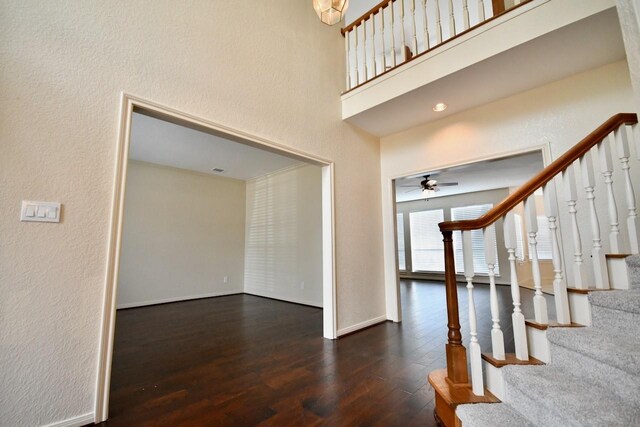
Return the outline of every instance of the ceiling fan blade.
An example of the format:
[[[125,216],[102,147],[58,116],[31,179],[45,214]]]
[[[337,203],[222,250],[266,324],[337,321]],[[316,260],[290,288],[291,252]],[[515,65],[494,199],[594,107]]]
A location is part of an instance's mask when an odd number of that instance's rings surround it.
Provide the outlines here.
[[[415,184],[413,185],[400,185],[397,187],[410,188],[414,188],[419,187],[419,184]]]
[[[455,186],[459,185],[458,182],[452,182],[448,183],[438,183],[437,186]]]
[[[401,193],[405,194],[410,193],[416,191],[420,191],[423,189],[419,188],[415,188],[411,190],[406,190]]]

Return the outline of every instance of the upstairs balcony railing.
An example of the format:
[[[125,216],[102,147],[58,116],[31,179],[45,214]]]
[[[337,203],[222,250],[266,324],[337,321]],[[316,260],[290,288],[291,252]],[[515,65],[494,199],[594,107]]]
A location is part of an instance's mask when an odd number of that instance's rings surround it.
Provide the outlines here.
[[[383,0],[352,23],[341,30],[345,38],[346,58],[346,91],[352,90],[470,31],[515,8],[528,3],[533,0]]]

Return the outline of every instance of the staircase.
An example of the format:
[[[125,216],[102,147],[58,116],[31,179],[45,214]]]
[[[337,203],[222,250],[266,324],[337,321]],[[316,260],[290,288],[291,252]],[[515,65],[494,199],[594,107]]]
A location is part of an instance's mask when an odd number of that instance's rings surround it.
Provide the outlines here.
[[[588,296],[593,315],[593,326],[582,328],[551,328],[546,335],[550,343],[550,363],[540,366],[524,366],[510,365],[502,368],[505,382],[504,403],[459,405],[455,412],[464,427],[557,426],[639,426],[640,420],[640,256],[633,256],[626,259],[631,282],[629,290],[601,291],[590,292]]]
[[[640,161],[640,130],[636,114],[617,114],[605,122],[566,153],[479,219],[439,223],[444,238],[446,291],[448,319],[447,369],[430,372],[429,381],[436,391],[435,419],[445,427],[475,426],[640,426],[640,277],[639,232],[634,185],[639,182],[630,171],[633,158],[630,141],[635,142],[635,157]],[[526,320],[522,311],[515,256],[517,245],[514,211],[523,214],[535,292],[533,298],[534,318]],[[504,227],[504,244],[509,256],[512,305],[511,327],[501,328],[499,304],[508,303],[497,299],[494,270],[496,262],[496,226]],[[549,318],[537,252],[540,214],[547,217],[552,249],[553,279],[555,319]],[[469,335],[465,348],[460,326],[452,232],[461,232],[464,274],[467,283]],[[490,285],[490,307],[476,307],[474,300],[474,263],[472,241],[478,238],[478,231],[482,232]],[[478,337],[478,309],[491,311],[491,351],[482,351]],[[504,333],[513,333],[514,353],[505,353]],[[544,197],[544,209],[534,198],[541,189]],[[564,210],[557,201],[562,198],[566,202]],[[620,210],[616,196],[625,202]],[[560,223],[569,225],[561,234]],[[580,196],[578,188],[584,188],[584,196]],[[579,220],[578,210],[586,214]]]

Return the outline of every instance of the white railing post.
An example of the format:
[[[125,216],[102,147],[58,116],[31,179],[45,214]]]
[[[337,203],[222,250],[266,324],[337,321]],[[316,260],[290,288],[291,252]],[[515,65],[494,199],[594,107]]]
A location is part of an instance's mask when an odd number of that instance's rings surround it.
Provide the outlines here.
[[[442,42],[443,38],[441,19],[441,17],[440,0],[435,0],[435,8],[436,16],[435,14],[436,22],[436,41],[435,45],[437,46],[438,45]]]
[[[360,84],[359,64],[358,51],[359,53],[358,32],[358,25],[357,25],[353,27],[353,28],[355,43],[355,71],[356,79],[355,83],[356,86]]]
[[[468,7],[468,0],[462,0],[462,9],[463,27],[463,31],[469,29],[470,25],[470,19]]]
[[[615,141],[614,133],[612,133],[597,145],[598,155],[600,162],[600,168],[607,190],[608,210],[610,226],[610,253],[620,253],[621,246],[620,243],[618,215],[617,207],[614,194],[613,181],[612,177],[614,168],[611,151],[611,146]]]
[[[424,51],[425,51],[429,50],[430,46],[430,37],[428,27],[428,21],[427,4],[427,0],[422,0],[423,9],[424,15]]]
[[[456,33],[455,18],[454,13],[454,9],[453,0],[449,0],[449,32],[450,30],[449,38],[455,37]]]
[[[529,246],[529,250],[531,261],[532,273],[535,291],[533,300],[534,308],[535,322],[542,324],[548,324],[548,314],[546,302],[542,291],[541,276],[537,250],[537,235],[538,231],[537,214],[535,200],[535,195],[531,195],[524,201],[524,214],[525,226],[528,234]]]
[[[554,287],[554,299],[556,311],[557,322],[561,324],[570,324],[571,320],[566,283],[564,279],[561,253],[559,245],[558,228],[558,210],[556,193],[554,179],[545,185],[543,192],[545,207],[545,213],[548,219],[551,237],[552,251],[552,259],[554,274],[553,289]]]
[[[391,51],[392,63],[392,67],[396,67],[397,63],[396,59],[395,42],[395,17],[394,10],[395,2],[389,3],[391,27],[390,26],[391,44]]]
[[[367,24],[368,20],[364,20],[362,23],[363,31],[363,55],[364,77],[364,82],[367,82],[369,78],[368,75],[368,70],[367,49]]]
[[[377,76],[378,74],[377,58],[376,49],[376,33],[375,16],[375,12],[371,14],[371,41],[372,49],[373,71],[373,77]]]
[[[416,23],[415,2],[417,0],[411,0],[410,7],[412,18],[413,40],[413,49],[414,54],[418,54],[417,30]]]
[[[478,23],[481,23],[485,21],[485,11],[484,0],[478,0],[477,2],[478,16]]]
[[[405,4],[404,0],[400,0],[398,3],[400,4],[400,8],[401,40],[402,43],[401,48],[401,53],[402,63],[408,59],[406,56],[406,44],[405,21]]]
[[[520,360],[528,361],[529,357],[525,321],[521,308],[520,291],[517,274],[516,256],[515,256],[517,244],[514,216],[513,212],[509,212],[504,218],[504,236],[505,246],[509,255],[510,271],[510,283],[513,306],[512,321],[516,358]]]
[[[585,275],[582,251],[582,245],[580,232],[577,217],[577,193],[575,169],[572,163],[563,173],[565,193],[565,199],[568,205],[572,231],[574,256],[573,267],[573,283],[576,288],[581,289],[587,288],[587,283]]]
[[[383,74],[386,70],[386,58],[385,35],[384,12],[384,8],[380,8],[378,12],[380,16],[380,28],[379,28],[381,36],[381,41],[382,61],[382,72]]]
[[[605,256],[602,247],[599,222],[595,200],[595,179],[591,152],[589,150],[580,160],[583,182],[587,196],[589,207],[593,247],[592,248],[592,261],[594,272],[594,277],[596,288],[601,289],[609,289],[609,283]]]
[[[636,210],[636,203],[635,194],[631,177],[629,161],[630,154],[628,138],[625,125],[615,131],[615,138],[618,158],[620,160],[625,182],[625,190],[627,206],[627,225],[630,253],[635,254],[639,254],[639,245],[638,222]],[[633,125],[637,128],[639,126]]]
[[[484,388],[482,368],[481,350],[477,335],[477,319],[473,292],[474,288],[473,281],[474,273],[472,240],[471,231],[462,231],[463,250],[464,272],[467,283],[470,332],[470,342],[469,347],[472,384],[472,390],[474,394],[479,396],[484,395]]]
[[[498,360],[505,360],[504,340],[503,333],[500,327],[499,310],[495,278],[495,267],[497,263],[496,242],[496,236],[495,225],[493,224],[484,229],[485,258],[488,268],[488,272],[490,284],[490,304],[492,323],[491,337],[492,343],[492,349],[493,357]]]
[[[351,74],[350,51],[350,31],[345,32],[345,40],[346,62],[346,88],[348,91],[351,87],[351,78],[350,74]]]

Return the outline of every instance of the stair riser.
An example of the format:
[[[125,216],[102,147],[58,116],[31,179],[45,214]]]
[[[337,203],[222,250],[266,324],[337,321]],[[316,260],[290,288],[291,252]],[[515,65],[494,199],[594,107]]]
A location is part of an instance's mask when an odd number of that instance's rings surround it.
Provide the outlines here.
[[[601,330],[609,331],[613,334],[623,334],[633,336],[640,336],[640,314],[616,310],[601,306],[593,305],[592,308],[593,326]]]
[[[613,289],[623,290],[627,290],[631,288],[629,269],[626,262],[624,258],[608,258],[607,261],[608,272],[610,287]]]
[[[604,363],[600,362],[589,357],[556,344],[551,343],[551,352],[553,360],[552,365],[556,366],[560,366],[565,370],[579,377],[584,376],[587,371],[589,374],[589,378],[602,387],[609,389],[622,398],[629,401],[640,401],[640,391],[637,378],[619,369]]]

